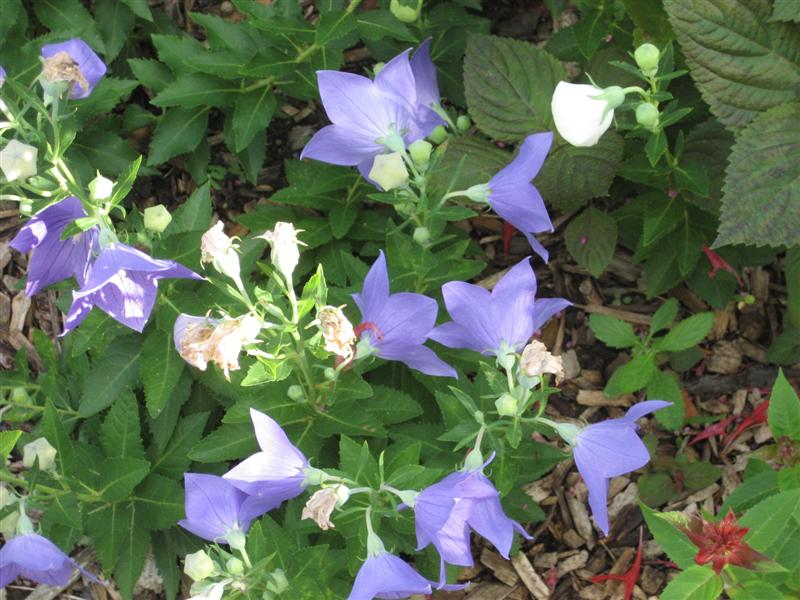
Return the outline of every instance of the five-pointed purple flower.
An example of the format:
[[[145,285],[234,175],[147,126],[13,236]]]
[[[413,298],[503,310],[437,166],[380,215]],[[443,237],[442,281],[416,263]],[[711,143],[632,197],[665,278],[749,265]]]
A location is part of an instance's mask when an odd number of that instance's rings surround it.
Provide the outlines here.
[[[107,67],[95,52],[81,39],[75,38],[64,42],[42,46],[41,53],[46,62],[45,69],[45,76],[55,79],[67,79],[70,83],[70,98],[79,99],[88,97],[107,71]],[[64,65],[60,59],[69,59],[71,64]],[[54,61],[51,68],[51,72],[48,72],[48,61]],[[76,68],[78,73],[73,73]]]
[[[185,278],[199,280],[203,278],[185,267],[171,260],[156,259],[130,246],[116,242],[104,248],[92,266],[85,283],[79,290],[73,292],[73,302],[65,320],[64,335],[75,328],[86,318],[95,305],[119,322],[137,331],[142,332],[152,310],[156,298],[158,280],[165,278]]]
[[[261,451],[249,457],[222,476],[234,486],[247,494],[272,503],[277,507],[284,501],[300,495],[309,483],[309,478],[313,478],[319,472],[309,465],[308,460],[298,448],[291,443],[278,423],[262,412],[251,408],[250,413],[258,443]]]
[[[439,122],[431,116],[429,110],[420,111],[417,96],[417,85],[407,50],[387,63],[373,81],[366,77],[350,73],[324,70],[317,72],[320,95],[328,117],[332,123],[318,131],[304,148],[301,156],[339,165],[358,165],[361,172],[366,175],[370,172],[375,156],[390,151],[399,151],[409,144],[428,135]]]
[[[575,463],[588,488],[590,505],[595,521],[603,532],[608,536],[609,528],[607,507],[608,485],[609,479],[634,471],[644,466],[650,459],[648,450],[637,434],[636,420],[653,412],[671,405],[670,401],[650,400],[636,404],[629,409],[624,417],[612,419],[589,425],[577,434],[573,450]]]
[[[93,581],[98,581],[96,577],[82,568],[48,539],[35,533],[27,533],[8,540],[0,550],[0,588],[4,587],[20,576],[46,585],[63,586],[68,583],[74,569],[78,569],[82,574]]]
[[[414,293],[389,294],[389,282],[385,257],[382,250],[366,277],[361,294],[352,295],[362,314],[362,322],[355,330],[360,339],[356,359],[368,344],[369,350],[386,360],[397,360],[421,372],[431,375],[457,377],[456,371],[441,359],[430,349],[423,345],[435,324],[438,308],[436,301],[423,295]]]
[[[79,200],[74,197],[69,197],[38,212],[24,225],[10,243],[11,247],[21,252],[33,251],[30,260],[25,295],[32,296],[48,286],[73,276],[80,285],[84,285],[90,268],[90,256],[97,244],[98,227],[95,227],[62,241],[60,236],[65,227],[76,219],[87,216]]]
[[[480,469],[467,469],[453,473],[422,491],[414,501],[416,535],[419,551],[431,543],[435,546],[442,559],[442,577],[444,577],[444,562],[467,567],[473,565],[469,530],[474,530],[493,544],[502,556],[508,559],[515,531],[527,539],[532,539],[523,528],[504,513],[499,498],[499,492]]]
[[[488,201],[493,210],[501,217],[523,233],[534,251],[546,261],[550,258],[547,249],[531,234],[540,232],[553,231],[553,226],[541,195],[537,189],[531,182],[538,173],[552,144],[553,136],[552,132],[529,135],[523,142],[516,157],[505,167],[498,172],[487,184],[489,189]]]
[[[477,285],[461,282],[449,282],[443,286],[443,296],[449,313],[453,320],[437,327],[431,331],[428,337],[446,346],[454,348],[468,348],[487,355],[498,355],[505,352],[504,347],[510,347],[519,352],[535,332],[555,314],[570,305],[569,301],[559,298],[535,299],[537,287],[536,280],[529,258],[525,258],[506,273],[491,292]]]
[[[276,507],[281,503],[248,495],[235,487],[224,478],[210,474],[184,473],[185,489],[185,506],[186,518],[177,523],[185,529],[206,540],[225,544],[229,543],[227,538],[230,533],[236,531],[246,534],[253,519]]]

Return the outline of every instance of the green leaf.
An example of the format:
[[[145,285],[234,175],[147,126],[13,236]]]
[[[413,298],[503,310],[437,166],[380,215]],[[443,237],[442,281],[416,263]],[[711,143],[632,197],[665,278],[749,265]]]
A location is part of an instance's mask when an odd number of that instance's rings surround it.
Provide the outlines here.
[[[132,10],[122,2],[115,0],[98,0],[95,4],[95,13],[102,37],[105,43],[105,61],[111,63],[117,56],[130,36],[134,26],[135,16]]]
[[[509,152],[500,149],[483,138],[478,136],[466,135],[450,139],[439,148],[444,148],[444,155],[435,168],[431,170],[431,177],[429,185],[439,193],[443,193],[454,190],[465,190],[474,185],[488,182],[496,173],[510,162],[511,156]]]
[[[117,502],[112,504],[90,505],[87,513],[86,524],[88,533],[92,538],[94,550],[105,571],[112,571],[119,558],[123,545],[134,525],[133,520],[134,513],[130,502]]]
[[[680,157],[680,164],[696,168],[702,168],[708,176],[709,186],[709,193],[704,197],[700,197],[693,194],[685,194],[686,198],[695,205],[704,210],[716,213],[719,207],[727,159],[734,140],[733,135],[727,130],[715,119],[710,119],[693,128],[687,135],[683,151]]]
[[[590,207],[569,223],[564,232],[565,240],[568,249],[577,262],[589,272],[593,277],[599,277],[612,259],[616,245],[618,232],[616,220],[607,213],[593,207]]]
[[[19,438],[22,434],[22,431],[16,430],[11,431],[0,431],[0,459],[7,460],[11,452],[14,448]]]
[[[800,32],[793,25],[768,21],[770,14],[770,3],[761,0],[665,0],[664,4],[690,69],[691,76],[714,114],[730,129],[743,128],[765,110],[796,100],[800,74]]]
[[[200,144],[206,132],[208,113],[208,107],[187,108],[178,107],[169,109],[163,114],[154,132],[150,147],[150,152],[147,163],[150,166],[158,165],[179,154],[191,151]]]
[[[165,449],[160,451],[158,447],[150,446],[148,454],[152,463],[152,472],[158,474],[178,479],[186,471],[191,463],[190,453],[197,448],[199,440],[202,436],[208,417],[207,411],[184,416],[178,424]]]
[[[185,364],[183,360],[174,348],[171,332],[167,332],[154,327],[147,335],[142,345],[140,358],[141,376],[145,394],[145,399],[148,412],[151,418],[156,418],[166,404],[179,380]]]
[[[359,444],[343,434],[340,439],[339,449],[340,461],[340,469],[346,473],[358,483],[374,486],[380,486],[380,480],[377,461],[372,456],[368,443],[365,441],[361,444]]]
[[[674,431],[678,430],[684,424],[685,414],[685,405],[679,384],[676,377],[657,369],[647,386],[647,397],[650,399],[658,399],[672,402],[671,406],[659,410],[654,413],[658,421],[667,429]]]
[[[657,543],[663,548],[669,558],[681,568],[686,569],[694,564],[694,558],[697,553],[698,549],[683,532],[681,532],[669,518],[669,514],[658,513],[640,502],[641,509],[646,522]]]
[[[189,458],[199,462],[210,463],[236,459],[252,454],[258,450],[251,423],[224,423],[192,448],[189,453]]]
[[[351,12],[339,11],[332,11],[321,16],[315,27],[315,43],[319,46],[327,46],[345,36],[355,29],[357,25],[356,21]]]
[[[150,463],[145,460],[125,458],[107,458],[100,467],[100,480],[102,487],[97,491],[103,499],[110,502],[126,498],[135,487],[146,477],[150,470]]]
[[[719,235],[714,243],[715,247],[735,243],[777,246],[794,246],[800,238],[800,141],[800,102],[774,108],[754,119],[738,136],[730,155],[723,192],[720,220]],[[796,51],[800,57],[800,42]],[[800,76],[798,76],[796,86],[800,86]]]
[[[464,70],[464,85],[470,114],[479,128],[490,137],[509,142],[520,140],[532,132],[549,129],[552,122],[550,106],[553,91],[558,82],[565,78],[564,70],[560,63],[545,51],[523,41],[487,35],[470,35],[467,42]]]
[[[121,458],[144,459],[145,455],[141,435],[140,421],[137,398],[130,390],[125,390],[119,396],[109,411],[100,429],[100,443],[106,455],[112,458]]]
[[[604,392],[608,397],[612,398],[617,397],[623,394],[634,392],[646,387],[654,376],[659,372],[655,364],[654,356],[650,354],[642,354],[635,357],[626,364],[616,369],[606,385]]]
[[[153,105],[161,107],[173,107],[190,108],[216,106],[216,107],[227,106],[233,103],[239,95],[240,90],[228,81],[205,74],[194,73],[181,76],[168,86],[150,101]]]
[[[772,15],[769,20],[770,22],[775,21],[782,21],[798,23],[800,22],[800,12],[796,3],[795,0],[774,0],[773,11]]]
[[[747,511],[740,520],[740,525],[751,529],[743,539],[755,549],[773,558],[784,567],[791,569],[796,568],[800,562],[800,556],[796,551],[796,545],[787,547],[787,543],[792,541],[793,534],[797,533],[797,521],[800,517],[800,489],[779,493],[764,500]],[[792,515],[796,518],[791,529],[789,526],[788,515]]]
[[[534,184],[539,190],[545,200],[566,212],[574,210],[583,205],[586,200],[607,195],[611,184],[619,168],[623,150],[623,140],[618,133],[611,131],[604,134],[596,146],[586,147],[577,147],[567,143],[557,136],[541,170],[534,180]]]
[[[56,459],[57,472],[63,477],[70,477],[75,473],[74,469],[78,468],[73,444],[68,435],[61,418],[51,400],[47,399],[45,403],[42,420],[42,430],[47,441],[57,450]]]
[[[102,40],[97,31],[95,21],[92,16],[79,0],[36,0],[33,4],[33,9],[39,21],[46,27],[52,31],[69,32],[81,38],[97,51],[104,52],[104,46]]]
[[[645,208],[644,223],[642,241],[643,245],[648,246],[672,232],[676,227],[678,223],[678,219],[681,214],[681,206],[677,199],[668,197],[664,194],[648,194]]]
[[[84,382],[79,409],[80,416],[85,418],[98,413],[112,404],[126,387],[133,386],[138,379],[139,369],[140,340],[138,336],[131,335],[115,340],[109,348],[93,365],[91,373]]]
[[[134,13],[138,17],[150,22],[154,21],[151,14],[147,0],[121,0],[122,3],[127,5]]]
[[[134,506],[135,526],[131,528],[129,534],[122,545],[120,555],[114,573],[114,581],[118,587],[124,600],[131,600],[136,583],[140,576],[149,551],[150,541],[149,531],[140,525],[141,516],[135,513],[136,510]]]
[[[704,489],[720,479],[722,472],[721,468],[706,461],[688,462],[688,460],[679,460],[678,465],[683,476],[684,485],[688,491],[698,491]],[[679,459],[686,457],[680,456]]]
[[[266,129],[270,122],[277,106],[277,100],[270,87],[266,86],[260,89],[255,90],[240,95],[235,104],[232,123],[234,136],[234,150],[238,153],[245,149],[257,134]]]
[[[741,591],[737,592],[735,596],[736,600],[785,600],[786,596],[772,585],[764,581],[754,580],[744,583]]]
[[[731,509],[737,512],[741,512],[757,504],[770,496],[775,494],[779,491],[778,476],[776,472],[770,470],[747,477],[744,482],[734,489],[732,493],[728,496],[718,512],[720,514],[726,514]]]
[[[208,229],[210,225],[212,210],[210,182],[206,182],[195,190],[183,205],[176,210],[170,223],[164,233],[165,236],[181,233],[204,231]]]
[[[589,318],[589,325],[596,338],[612,348],[625,348],[633,346],[639,343],[639,338],[635,333],[631,324],[615,317],[607,315],[597,314],[592,314]]]
[[[675,325],[664,337],[659,339],[654,343],[654,347],[659,351],[678,351],[686,349],[699,344],[706,336],[710,331],[714,322],[714,313],[710,312],[706,312],[693,315]]]
[[[373,395],[366,404],[366,409],[374,419],[384,425],[395,424],[410,420],[422,414],[422,408],[418,402],[408,394],[390,387],[373,385]]]
[[[800,401],[797,394],[780,369],[773,387],[768,410],[768,422],[774,438],[777,439],[784,436],[796,441],[800,441]]]
[[[81,510],[78,504],[77,495],[73,492],[66,493],[55,496],[50,500],[50,504],[44,514],[45,521],[59,524],[72,529],[82,530],[83,526]]]
[[[679,306],[678,301],[674,298],[670,298],[660,306],[653,315],[650,327],[650,335],[654,334],[666,329],[670,326],[677,316]]]
[[[333,208],[328,215],[332,233],[336,239],[341,239],[347,234],[357,219],[359,212],[357,205],[352,202],[342,202]]]
[[[144,86],[157,93],[161,91],[169,85],[173,80],[173,75],[167,66],[160,62],[154,59],[128,59],[128,64],[137,80]]]
[[[132,496],[138,522],[143,529],[150,530],[159,530],[171,527],[184,517],[185,513],[184,490],[174,479],[155,474],[150,474],[135,491]]]
[[[669,583],[660,596],[660,600],[717,600],[721,595],[723,586],[721,577],[715,574],[710,565],[700,566],[694,565],[682,572]]]
[[[383,9],[374,10],[359,12],[356,16],[356,24],[360,37],[365,40],[380,40],[387,37],[412,44],[416,44],[418,40],[410,31],[406,25],[400,22],[393,16],[389,10]]]
[[[647,473],[641,476],[637,481],[639,495],[642,502],[649,506],[656,507],[666,503],[675,495],[676,490],[675,485],[672,479],[667,473],[659,472],[655,473]]]

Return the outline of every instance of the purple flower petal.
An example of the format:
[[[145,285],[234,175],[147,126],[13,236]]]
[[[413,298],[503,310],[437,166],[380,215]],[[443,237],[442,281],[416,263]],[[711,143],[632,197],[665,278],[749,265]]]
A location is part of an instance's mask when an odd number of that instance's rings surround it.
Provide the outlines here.
[[[440,103],[441,97],[437,80],[436,68],[431,59],[430,53],[431,39],[430,37],[424,40],[416,50],[411,59],[410,64],[416,86],[417,103],[422,106],[429,107]]]
[[[340,125],[333,124],[327,126],[316,132],[301,153],[301,158],[312,158],[326,163],[347,166],[366,164],[367,174],[371,169],[375,155],[383,153],[384,149],[380,144],[375,143],[375,138],[371,138],[360,132],[354,132]]]
[[[88,87],[84,88],[76,82],[72,81],[70,97],[76,99],[88,97],[107,71],[107,67],[95,52],[81,39],[75,38],[64,42],[46,45],[41,48],[41,56],[46,59],[51,58],[61,52],[65,52],[77,65],[84,79],[88,82]]]
[[[48,585],[63,586],[67,584],[74,569],[78,569],[82,574],[94,581],[98,581],[96,577],[83,569],[48,539],[34,533],[30,533],[17,536],[7,541],[0,551],[0,588],[4,587],[19,576]]]
[[[348,600],[370,600],[374,598],[389,599],[402,599],[414,594],[432,594],[432,582],[424,578],[407,563],[395,555],[384,552],[376,556],[369,556],[359,570]]]
[[[431,349],[423,345],[399,342],[381,343],[378,348],[378,356],[386,360],[394,360],[402,362],[411,368],[431,376],[441,376],[457,378],[458,374],[454,368],[445,362]]]

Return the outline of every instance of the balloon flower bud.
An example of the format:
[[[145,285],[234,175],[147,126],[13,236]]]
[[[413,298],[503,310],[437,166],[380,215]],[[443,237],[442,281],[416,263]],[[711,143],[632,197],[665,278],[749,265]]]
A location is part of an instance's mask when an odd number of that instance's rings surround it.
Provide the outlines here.
[[[654,132],[658,132],[659,118],[659,111],[655,106],[649,103],[640,103],[637,107],[635,112],[637,123],[649,131]]]
[[[446,129],[441,125],[437,125],[434,129],[430,134],[428,138],[432,143],[437,145],[443,143],[447,139],[448,135]]]
[[[419,166],[424,167],[429,163],[432,151],[432,144],[420,138],[411,144],[408,149],[414,163]]]
[[[408,173],[402,155],[398,152],[377,155],[374,160],[372,168],[369,174],[369,178],[377,183],[383,190],[387,191],[400,188],[405,187],[408,181]]]
[[[201,581],[211,576],[215,572],[216,568],[214,563],[203,549],[194,553],[188,554],[185,559],[184,568],[184,573],[194,581]]]
[[[634,53],[634,57],[637,64],[646,76],[652,76],[657,73],[660,56],[660,52],[658,48],[652,44],[646,43],[638,47]]]
[[[495,402],[495,406],[500,416],[512,417],[517,415],[518,407],[517,399],[508,393],[503,393]]]
[[[36,147],[22,143],[16,140],[11,140],[0,152],[0,168],[7,181],[25,180],[37,174],[37,166],[38,150]]]
[[[295,401],[299,401],[304,399],[305,395],[302,386],[294,384],[288,387],[287,394],[289,398]]]
[[[412,236],[415,242],[421,245],[425,245],[430,239],[430,232],[428,228],[424,227],[417,227],[414,231]]]
[[[56,449],[48,442],[46,438],[42,437],[27,444],[23,447],[23,466],[27,468],[32,468],[37,461],[40,470],[52,470],[55,466]]]
[[[566,141],[575,146],[586,147],[595,145],[611,124],[614,114],[614,109],[624,102],[625,94],[620,86],[612,86],[603,90],[587,84],[573,84],[562,81],[558,83],[551,102],[551,108],[556,127],[559,133]]]
[[[403,4],[400,0],[391,0],[390,5],[390,11],[398,20],[404,23],[411,23],[416,22],[420,14],[420,6],[414,7]]]
[[[241,575],[244,571],[244,564],[239,558],[234,557],[229,559],[226,563],[226,569],[229,574],[234,575]]]
[[[160,204],[144,209],[144,225],[147,230],[157,233],[163,232],[170,223],[172,219],[171,214],[165,206]]]
[[[98,173],[98,175],[87,185],[92,199],[98,201],[106,200],[111,197],[113,190],[114,182],[104,177]]]
[[[464,133],[468,131],[472,124],[470,117],[466,115],[461,115],[457,118],[456,125],[459,132]]]
[[[373,73],[376,78],[385,66],[386,62],[377,62],[373,67]]]

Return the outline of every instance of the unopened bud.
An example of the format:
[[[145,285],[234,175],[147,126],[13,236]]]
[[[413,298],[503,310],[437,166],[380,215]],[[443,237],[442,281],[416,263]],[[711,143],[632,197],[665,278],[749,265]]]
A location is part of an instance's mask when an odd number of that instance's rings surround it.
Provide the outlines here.
[[[226,531],[225,537],[230,547],[236,550],[244,550],[246,546],[246,538],[245,533],[240,529],[236,528]]]
[[[194,581],[201,581],[209,577],[215,572],[216,568],[214,563],[204,550],[199,551],[186,555],[184,566],[184,573]]]
[[[282,569],[278,568],[268,576],[268,581],[266,585],[266,589],[276,594],[281,594],[288,589],[289,583],[285,573]]]
[[[55,465],[56,449],[50,444],[46,438],[42,437],[27,444],[23,447],[23,466],[26,468],[32,468],[38,459],[38,466],[40,470],[52,470]]]
[[[654,44],[646,43],[640,46],[635,50],[634,55],[635,60],[640,69],[648,76],[652,76],[657,73],[660,56],[660,51]]]
[[[229,574],[234,575],[241,575],[244,571],[244,563],[239,559],[235,557],[231,557],[226,563],[226,569]]]
[[[7,181],[25,180],[32,176],[36,175],[37,171],[38,148],[22,143],[17,140],[11,140],[0,152],[0,168]]]
[[[327,380],[332,380],[336,379],[336,371],[334,368],[330,367],[326,367],[323,372],[324,376]]]
[[[448,137],[446,129],[441,125],[439,125],[429,134],[428,139],[434,144],[440,144],[444,142]]]
[[[428,228],[424,227],[417,227],[414,231],[412,236],[415,242],[422,246],[426,245],[430,238],[430,232]]]
[[[146,208],[144,211],[144,225],[147,230],[157,233],[163,232],[170,223],[172,219],[171,214],[165,206],[159,204],[154,206]]]
[[[295,401],[299,401],[304,399],[305,395],[302,386],[294,384],[294,385],[289,386],[288,391],[287,389],[287,394],[289,398]]]
[[[516,416],[518,411],[518,403],[516,398],[508,393],[503,393],[495,402],[495,406],[500,416],[511,417]]]
[[[652,132],[656,132],[658,127],[659,119],[659,111],[655,106],[649,103],[642,103],[637,106],[635,113],[637,122],[646,129]]]
[[[374,76],[377,76],[382,71],[385,66],[385,62],[378,62],[373,66],[373,70]]]
[[[456,125],[459,132],[463,133],[467,132],[472,125],[472,122],[469,116],[465,115],[461,115],[457,118]]]
[[[111,197],[113,190],[114,183],[109,179],[104,177],[98,173],[98,175],[87,185],[92,199],[98,201],[106,200]]]
[[[369,178],[377,183],[383,190],[387,191],[399,188],[405,187],[408,181],[408,173],[401,153],[397,152],[392,152],[387,154],[380,154],[375,157],[371,171],[369,173]]]
[[[420,15],[419,4],[416,8],[402,4],[399,0],[391,0],[390,5],[390,11],[398,20],[404,23],[411,23],[416,22]]]
[[[420,138],[411,144],[408,149],[414,163],[422,167],[426,166],[429,162],[433,148],[431,143]]]

